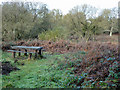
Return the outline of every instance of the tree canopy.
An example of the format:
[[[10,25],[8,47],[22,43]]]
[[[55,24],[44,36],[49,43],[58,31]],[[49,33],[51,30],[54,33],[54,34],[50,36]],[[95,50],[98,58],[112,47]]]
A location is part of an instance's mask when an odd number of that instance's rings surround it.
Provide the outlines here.
[[[56,29],[64,30],[70,33],[67,35],[73,35],[76,33],[78,34],[79,32],[79,37],[89,39],[94,36],[94,35],[103,33],[105,31],[114,32],[118,31],[118,27],[117,22],[118,18],[117,17],[117,8],[107,9],[102,10],[97,17],[97,13],[98,9],[94,7],[87,5],[77,6],[72,9],[65,15],[63,15],[61,10],[57,9],[49,10],[49,9],[46,4],[40,3],[34,3],[28,2],[30,3],[18,2],[6,2],[2,3],[2,26],[2,40],[17,40],[34,38],[38,38],[38,35],[43,32],[49,31],[50,30],[54,31]]]

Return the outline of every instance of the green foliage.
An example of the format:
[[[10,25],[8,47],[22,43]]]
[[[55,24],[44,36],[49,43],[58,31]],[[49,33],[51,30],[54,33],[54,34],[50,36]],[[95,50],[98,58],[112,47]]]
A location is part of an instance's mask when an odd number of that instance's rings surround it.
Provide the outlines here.
[[[58,67],[58,63],[55,60],[55,58],[59,58],[60,59],[59,57],[62,57],[62,55],[53,55],[55,56],[50,56],[46,58],[48,59],[36,60],[32,60],[30,61],[26,60],[18,61],[19,63],[21,62],[25,63],[25,66],[22,66],[18,65],[18,66],[21,70],[13,72],[10,73],[10,76],[7,76],[3,75],[3,88],[9,87],[10,88],[36,88],[45,87],[50,88],[61,87],[59,88],[63,87],[66,87],[67,82],[68,84],[68,79],[64,80],[65,78],[66,77],[70,75],[67,75],[66,69],[62,70],[62,71],[55,68]],[[8,54],[3,53],[5,56]],[[11,59],[10,57],[8,58]],[[70,76],[69,79],[71,78]],[[9,56],[11,55],[8,55]]]
[[[54,54],[53,55],[49,55],[49,53],[44,53],[44,57],[45,55],[46,59],[41,59],[33,60],[35,59],[27,60],[17,60],[19,61],[15,64],[13,59],[11,57],[11,53],[9,53],[3,52],[3,57],[2,61],[10,61],[12,65],[16,65],[20,70],[16,71],[12,71],[9,76],[2,75],[2,80],[3,86],[1,87],[6,88],[42,88],[40,87],[49,88],[87,88],[104,88],[117,87],[119,86],[118,79],[119,81],[119,63],[115,61],[112,66],[112,67],[109,68],[109,73],[108,77],[106,77],[105,81],[89,80],[85,79],[87,78],[89,74],[88,73],[83,71],[78,75],[77,76],[74,72],[76,69],[76,67],[80,67],[79,66],[82,61],[82,60],[80,57],[80,55],[84,55],[87,53],[83,51],[80,51],[75,53],[62,54],[58,55]],[[19,64],[17,63],[24,63],[24,67]],[[91,69],[92,64],[91,66],[87,67],[89,71],[90,68]],[[111,82],[113,83],[108,83]],[[116,73],[117,71],[118,73]]]
[[[48,11],[49,11],[46,5],[41,3],[29,3],[15,2],[7,3],[9,2],[4,2],[2,6],[3,11],[2,16],[3,24],[2,31],[3,29],[2,33],[3,35],[2,40],[18,40],[22,39],[37,38],[38,34],[39,33],[44,30],[48,30],[50,25],[49,19],[50,17],[48,15]],[[35,7],[39,7],[39,9],[37,8]]]
[[[21,65],[16,64],[19,69],[20,67],[20,70],[19,71],[15,71],[10,73],[10,76],[7,76],[3,75],[3,88],[9,87],[10,88],[41,88],[39,87],[53,88],[57,87],[62,88],[69,87],[73,87],[77,86],[74,84],[70,84],[77,80],[78,76],[77,78],[73,73],[70,72],[75,69],[70,67],[73,67],[68,65],[67,66],[67,67],[61,70],[62,66],[62,63],[64,63],[64,56],[68,56],[72,54],[60,55],[56,55],[50,56],[45,54],[45,57],[47,57],[47,59],[37,60],[19,60],[18,63],[22,63],[26,64],[23,66],[19,66]],[[9,52],[9,54],[4,52],[3,54],[4,60],[13,62],[14,60],[11,59],[11,55]],[[71,65],[76,63],[78,62],[71,62],[70,61]],[[7,56],[8,58],[8,59],[4,57]]]
[[[93,35],[100,34],[105,30],[109,29],[114,31],[116,30],[117,32],[117,18],[116,11],[112,10],[103,10],[101,14],[97,17],[94,17],[91,12],[95,13],[96,9],[92,7],[88,7],[87,5],[83,5],[82,7],[76,7],[71,10],[68,14],[63,16],[61,11],[53,9],[55,10],[50,11],[45,4],[41,4],[23,3],[10,3],[6,2],[2,4],[3,12],[2,19],[3,23],[2,32],[3,36],[2,39],[6,41],[15,40],[34,38],[37,38],[41,40],[49,40],[56,41],[60,39],[70,39],[74,38],[79,40],[78,41],[82,38],[83,39],[89,40],[95,36]],[[3,52],[2,54],[2,58],[0,62],[9,61],[10,61],[12,65],[16,65],[21,70],[11,72],[9,76],[2,75],[3,83],[3,88],[39,88],[43,87],[50,88],[65,88],[74,87],[91,88],[98,87],[103,88],[114,87],[118,87],[119,85],[119,77],[120,73],[118,72],[119,64],[118,62],[114,62],[116,58],[108,58],[107,61],[109,62],[114,61],[113,65],[109,69],[109,74],[105,79],[105,81],[95,81],[85,79],[88,77],[88,73],[82,71],[79,75],[75,75],[75,71],[80,67],[80,63],[82,62],[82,54],[83,56],[87,53],[83,51],[82,52],[81,51],[74,53],[70,53],[62,55],[57,55],[55,54],[51,56],[49,55],[45,55],[46,59],[30,60],[20,60],[16,63],[14,63],[14,59],[11,58],[11,54],[9,53]],[[24,63],[26,65],[22,66],[21,67],[20,63]],[[83,67],[88,69],[93,65],[87,67]],[[11,42],[9,45],[16,45]],[[104,59],[99,62],[103,63]],[[35,7],[39,7],[40,8],[35,8]],[[113,83],[108,83],[111,82]]]
[[[110,9],[104,9],[98,17],[95,16],[98,9],[87,5],[77,6],[72,9],[71,9],[69,13],[65,15],[63,15],[61,11],[58,9],[49,10],[49,9],[46,4],[38,3],[18,3],[14,2],[8,3],[9,2],[4,2],[2,5],[3,12],[2,13],[2,19],[3,25],[2,30],[2,39],[3,41],[16,40],[26,39],[33,38],[41,38],[44,40],[54,40],[61,39],[61,37],[65,36],[65,38],[70,39],[72,39],[67,36],[73,37],[76,36],[75,38],[85,39],[84,38],[87,40],[94,39],[94,35],[103,33],[105,29],[106,30],[114,30],[111,32],[116,32],[118,31],[117,24],[117,18],[116,16],[117,10],[116,8]],[[66,34],[62,35],[62,36],[57,33],[62,34],[59,32],[63,32],[64,30]],[[44,33],[48,35],[45,37]],[[60,29],[57,28],[62,28],[62,30]],[[47,32],[44,31],[49,31]],[[49,32],[49,36],[48,34]]]
[[[65,38],[65,34],[66,34],[64,30],[61,28],[55,28],[57,29],[45,31],[39,34],[38,37],[40,40],[50,40],[55,41],[60,39]]]

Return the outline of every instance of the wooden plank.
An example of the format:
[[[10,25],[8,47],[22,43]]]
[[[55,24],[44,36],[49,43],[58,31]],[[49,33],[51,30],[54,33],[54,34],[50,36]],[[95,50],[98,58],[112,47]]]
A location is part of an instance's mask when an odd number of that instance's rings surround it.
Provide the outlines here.
[[[6,50],[9,51],[16,51],[14,50]]]
[[[27,53],[23,51],[22,51],[10,50],[6,50],[9,52],[16,52]],[[29,53],[36,53],[34,52],[26,52]]]
[[[6,50],[9,52],[18,52],[25,53],[23,51],[19,51],[13,50]]]
[[[39,47],[31,46],[13,46],[10,48],[15,49],[39,49],[37,50],[43,49],[43,47]]]

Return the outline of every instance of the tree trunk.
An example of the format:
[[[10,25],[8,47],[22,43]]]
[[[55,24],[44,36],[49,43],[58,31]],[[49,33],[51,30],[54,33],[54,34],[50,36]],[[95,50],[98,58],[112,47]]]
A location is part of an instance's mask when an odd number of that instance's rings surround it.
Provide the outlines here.
[[[110,36],[112,36],[113,26],[110,31]]]

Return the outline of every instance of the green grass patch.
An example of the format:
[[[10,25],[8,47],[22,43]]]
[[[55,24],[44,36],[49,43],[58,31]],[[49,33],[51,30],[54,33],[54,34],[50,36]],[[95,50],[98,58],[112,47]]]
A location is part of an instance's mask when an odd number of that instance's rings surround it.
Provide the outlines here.
[[[9,53],[3,52],[3,60],[1,61],[12,61],[10,62],[17,66],[20,70],[11,72],[9,76],[5,76],[5,75],[2,76],[3,82],[3,88],[9,87],[16,88],[38,88],[42,87],[49,88],[57,88],[74,87],[69,84],[72,82],[76,79],[73,73],[71,73],[72,70],[71,65],[64,64],[66,60],[65,59],[66,56],[70,56],[72,54],[62,54],[58,55],[54,54],[55,55],[50,55],[46,53],[46,54],[43,56],[47,58],[45,59],[33,59],[29,60],[25,59],[26,60],[19,60],[16,64],[12,63],[15,61],[11,58],[11,53]],[[18,64],[20,63],[24,63],[24,65],[22,66]],[[61,67],[65,66],[64,67],[64,68]]]
[[[82,63],[82,57],[87,53],[83,51],[79,51],[79,52],[70,53],[62,54],[55,54],[51,55],[51,54],[47,52],[42,55],[47,58],[39,59],[41,58],[36,59],[32,58],[31,60],[25,59],[20,59],[24,57],[24,56],[17,58],[18,61],[15,64],[14,61],[15,59],[12,58],[12,54],[7,52],[3,52],[2,55],[2,62],[5,61],[10,61],[13,66],[15,66],[21,70],[19,70],[10,72],[9,75],[2,75],[2,87],[5,88],[72,88],[81,88],[104,88],[115,87],[119,86],[118,83],[120,73],[118,71],[119,64],[118,62],[114,62],[112,66],[113,67],[109,67],[109,74],[105,79],[104,81],[97,81],[97,79],[93,81],[91,80],[87,80],[87,77],[89,77],[89,72],[84,72],[84,70],[80,73],[76,73],[80,75],[76,75],[75,71],[80,68],[80,63]],[[89,71],[93,66],[92,64],[85,68],[86,69]],[[111,86],[109,86],[109,82],[112,82]],[[116,69],[118,73],[115,72]],[[27,58],[26,56],[25,58]]]

